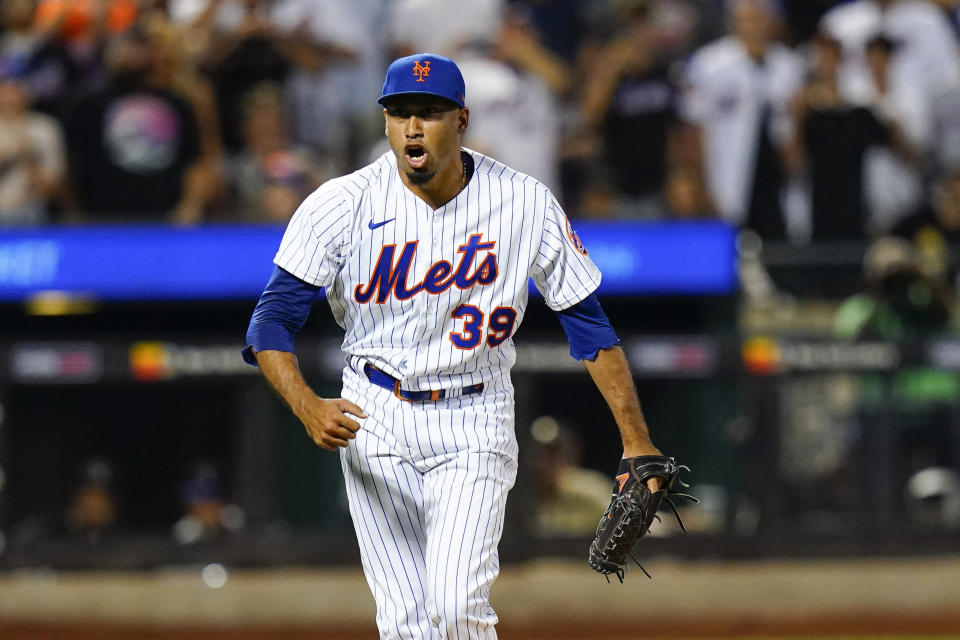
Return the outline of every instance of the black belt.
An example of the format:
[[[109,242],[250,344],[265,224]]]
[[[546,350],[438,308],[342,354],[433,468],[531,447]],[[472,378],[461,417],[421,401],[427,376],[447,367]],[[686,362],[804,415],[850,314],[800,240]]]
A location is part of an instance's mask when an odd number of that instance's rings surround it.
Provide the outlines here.
[[[383,371],[366,362],[363,368],[364,373],[371,383],[392,391],[397,398],[409,402],[436,401],[448,397],[480,393],[484,388],[483,382],[459,388],[417,391],[404,390],[400,389],[400,381]]]

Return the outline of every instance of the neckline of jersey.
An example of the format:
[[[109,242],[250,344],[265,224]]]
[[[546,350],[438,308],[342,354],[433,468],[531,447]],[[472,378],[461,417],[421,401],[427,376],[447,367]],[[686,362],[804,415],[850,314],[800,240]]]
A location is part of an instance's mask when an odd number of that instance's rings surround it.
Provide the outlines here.
[[[430,204],[425,201],[405,185],[400,177],[396,164],[393,168],[396,178],[400,183],[402,187],[409,197],[411,197],[416,204],[418,209],[423,208],[431,215],[438,215],[442,213],[450,206],[454,204],[467,193],[476,173],[476,162],[471,152],[461,146],[460,154],[467,174],[467,178],[462,189],[452,198],[438,208],[433,209]]]

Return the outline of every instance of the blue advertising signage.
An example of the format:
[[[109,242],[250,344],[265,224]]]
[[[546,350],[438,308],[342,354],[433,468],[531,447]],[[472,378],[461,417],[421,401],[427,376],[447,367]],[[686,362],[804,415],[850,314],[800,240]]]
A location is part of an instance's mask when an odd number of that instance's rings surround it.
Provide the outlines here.
[[[132,226],[37,228],[0,231],[0,302],[19,302],[48,291],[108,301],[255,299],[270,276],[273,258],[283,233],[283,227],[252,225],[182,228],[163,226]],[[737,287],[734,230],[723,223],[674,223],[580,222],[575,225],[582,242],[603,273],[600,295],[617,296],[656,295],[715,295],[733,293]]]

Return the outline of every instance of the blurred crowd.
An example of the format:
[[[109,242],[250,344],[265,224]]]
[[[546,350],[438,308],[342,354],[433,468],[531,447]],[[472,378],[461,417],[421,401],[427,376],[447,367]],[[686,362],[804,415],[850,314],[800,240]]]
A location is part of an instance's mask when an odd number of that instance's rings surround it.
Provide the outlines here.
[[[0,19],[0,226],[96,222],[283,222],[318,183],[364,165],[387,149],[376,99],[388,60],[420,50],[453,56],[465,75],[472,119],[465,143],[540,179],[560,195],[571,217],[598,219],[667,219],[720,218],[753,230],[765,241],[868,240],[889,233],[946,244],[960,237],[960,0],[287,0],[3,0]]]
[[[464,143],[547,183],[573,218],[599,220],[721,220],[754,233],[740,234],[741,279],[746,298],[767,298],[778,309],[788,308],[747,248],[774,242],[856,241],[866,246],[863,289],[840,303],[830,331],[837,340],[907,340],[960,327],[956,259],[960,226],[960,0],[0,0],[0,229],[41,225],[113,223],[283,223],[318,184],[367,164],[388,149],[377,99],[388,61],[422,50],[454,57],[465,75],[471,119]],[[892,383],[871,376],[843,377],[810,377],[782,384],[784,460],[796,460],[797,495],[822,508],[810,477],[824,478],[823,494],[844,499],[831,474],[846,469],[858,437],[895,404],[905,427],[894,438],[904,460],[895,470],[899,487],[954,464],[960,449],[955,424],[960,404],[960,376],[923,367],[898,371]],[[548,415],[531,425],[536,474],[534,527],[544,534],[590,533],[609,496],[606,476],[581,467],[577,433]],[[23,532],[51,530],[100,540],[125,519],[108,459],[87,461],[66,510],[29,521]],[[173,537],[182,544],[207,541],[244,526],[244,514],[224,498],[216,465],[201,460],[185,474]]]

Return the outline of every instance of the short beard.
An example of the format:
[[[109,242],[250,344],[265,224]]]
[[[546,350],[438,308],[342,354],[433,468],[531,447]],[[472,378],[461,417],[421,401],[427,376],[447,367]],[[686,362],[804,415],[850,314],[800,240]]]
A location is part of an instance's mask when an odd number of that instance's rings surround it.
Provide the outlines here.
[[[431,180],[435,175],[435,171],[414,171],[406,174],[410,182],[415,185],[420,186]]]

